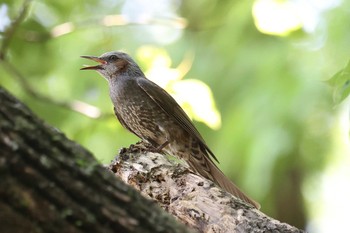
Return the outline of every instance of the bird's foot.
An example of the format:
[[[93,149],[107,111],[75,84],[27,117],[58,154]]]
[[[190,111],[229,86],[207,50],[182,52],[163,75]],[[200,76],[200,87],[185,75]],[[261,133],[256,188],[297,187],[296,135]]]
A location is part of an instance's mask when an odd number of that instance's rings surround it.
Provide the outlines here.
[[[116,160],[120,159],[123,160],[127,160],[129,159],[131,154],[136,153],[147,151],[154,147],[153,146],[146,142],[140,141],[134,144],[131,144],[128,148],[126,147],[121,148],[118,153],[115,159]]]
[[[161,151],[169,144],[169,141],[167,141],[160,145],[156,146],[146,141],[143,140],[131,145],[127,148],[124,147],[119,150],[119,156],[124,156],[128,154],[129,153],[146,152],[161,153],[161,154],[165,152]]]
[[[132,145],[131,144],[130,149],[131,147],[141,149],[139,150],[144,151],[156,153],[164,153],[163,150],[169,143],[169,141],[165,141],[163,144],[159,145],[155,145],[147,141],[141,141],[135,144],[136,145]]]

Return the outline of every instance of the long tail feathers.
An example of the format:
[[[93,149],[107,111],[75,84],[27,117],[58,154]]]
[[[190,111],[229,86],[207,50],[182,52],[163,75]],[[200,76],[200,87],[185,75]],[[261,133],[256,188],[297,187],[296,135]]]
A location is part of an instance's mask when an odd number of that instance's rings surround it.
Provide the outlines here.
[[[232,182],[225,176],[222,172],[210,159],[206,159],[209,165],[212,177],[213,177],[213,181],[219,185],[222,188],[236,197],[248,203],[249,203],[258,209],[260,209],[260,204],[250,198],[245,194]]]
[[[212,180],[214,182],[222,188],[236,197],[254,206],[255,208],[260,209],[260,204],[250,198],[241,191],[234,183],[229,180],[207,155],[203,154],[199,154],[201,155],[192,155],[189,160],[189,164],[192,168],[193,169],[201,175],[208,179]]]

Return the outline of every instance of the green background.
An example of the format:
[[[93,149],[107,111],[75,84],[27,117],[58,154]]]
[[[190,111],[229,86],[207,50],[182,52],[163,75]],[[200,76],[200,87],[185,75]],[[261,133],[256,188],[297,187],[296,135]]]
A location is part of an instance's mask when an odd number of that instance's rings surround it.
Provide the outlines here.
[[[95,72],[80,71],[82,64],[93,64],[78,57],[82,55],[97,55],[114,50],[124,50],[134,57],[145,72],[150,70],[161,75],[179,72],[184,75],[183,79],[170,81],[167,90],[183,97],[185,109],[188,96],[198,105],[188,107],[190,116],[209,104],[198,99],[195,85],[190,96],[175,92],[176,83],[188,80],[199,80],[209,86],[212,94],[207,93],[209,100],[214,101],[221,118],[221,127],[214,130],[204,122],[194,121],[197,127],[220,162],[219,167],[247,193],[262,205],[262,211],[275,218],[311,232],[325,232],[335,226],[341,228],[347,224],[340,209],[350,208],[349,170],[348,119],[349,110],[347,102],[349,69],[346,65],[350,56],[350,26],[349,1],[299,1],[304,16],[300,26],[286,34],[267,34],[257,27],[258,23],[252,9],[259,2],[293,3],[290,1],[218,1],[212,0],[172,1],[168,0],[154,1],[94,1],[88,0],[67,1],[24,1],[13,0],[0,2],[0,33],[1,49],[0,84],[30,106],[32,110],[48,123],[91,150],[101,163],[109,163],[121,147],[126,147],[138,140],[135,136],[124,130],[114,117],[106,81]],[[76,112],[77,108],[89,111],[81,102],[96,107],[101,115],[95,118]],[[274,22],[284,21],[287,16],[282,14]],[[189,70],[181,71],[180,66],[185,63]],[[155,63],[157,57],[163,58],[166,62]],[[17,19],[24,8],[23,19]]]

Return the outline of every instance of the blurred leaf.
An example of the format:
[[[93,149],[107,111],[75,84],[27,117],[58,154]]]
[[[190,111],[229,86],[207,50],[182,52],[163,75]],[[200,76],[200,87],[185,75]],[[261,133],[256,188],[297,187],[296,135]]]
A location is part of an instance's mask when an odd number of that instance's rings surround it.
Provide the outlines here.
[[[174,94],[174,97],[190,117],[197,121],[202,122],[208,126],[213,129],[219,129],[221,126],[221,115],[216,106],[212,92],[208,85],[201,81],[196,79],[187,79],[172,83],[171,88]],[[195,89],[195,95],[192,94]]]
[[[348,97],[350,92],[350,60],[347,65],[341,70],[335,74],[332,78],[327,81],[328,84],[332,86],[333,90],[333,99],[336,104],[338,104]]]

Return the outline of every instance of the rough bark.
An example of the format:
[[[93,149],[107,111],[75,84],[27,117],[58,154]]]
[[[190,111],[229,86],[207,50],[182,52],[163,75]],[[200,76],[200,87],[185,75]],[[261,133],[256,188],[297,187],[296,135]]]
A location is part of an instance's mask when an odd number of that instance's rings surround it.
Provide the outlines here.
[[[166,156],[156,153],[149,152],[148,146],[143,144],[138,144],[123,151],[108,168],[124,181],[137,189],[145,196],[157,201],[163,209],[170,213],[182,222],[201,232],[209,233],[256,232],[286,232],[295,233],[303,231],[284,223],[278,221],[267,216],[252,206],[236,198],[229,193],[218,187],[212,182],[191,172],[187,166],[174,160],[168,160]]]
[[[125,149],[109,166],[109,171],[98,164],[89,152],[77,144],[69,140],[56,129],[47,125],[36,117],[28,108],[0,88],[0,232],[107,232],[190,232],[186,228],[161,209],[158,205],[187,225],[201,232],[302,232],[302,231],[273,219],[215,186],[212,182],[194,174],[184,165],[175,161],[169,161],[164,155],[150,152],[148,148],[141,144]],[[124,183],[128,183],[140,191],[139,192]],[[120,177],[124,182],[115,177]]]
[[[127,185],[98,163],[88,151],[67,138],[55,128],[47,125],[39,119],[25,106],[0,87],[0,233],[44,232],[101,232],[105,233],[114,232],[182,232],[189,232],[185,226],[181,224],[159,207],[154,201],[144,198],[135,190]]]

